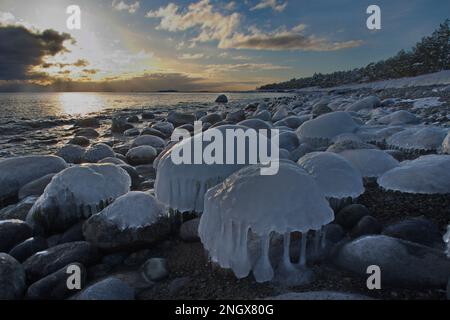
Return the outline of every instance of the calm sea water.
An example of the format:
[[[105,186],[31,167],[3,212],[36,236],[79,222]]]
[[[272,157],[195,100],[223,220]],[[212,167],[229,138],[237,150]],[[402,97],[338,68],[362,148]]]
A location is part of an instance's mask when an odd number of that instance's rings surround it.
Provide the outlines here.
[[[37,119],[52,116],[57,117],[83,115],[100,112],[109,109],[146,108],[160,106],[171,106],[179,104],[192,104],[197,103],[202,104],[214,102],[218,94],[216,93],[0,93],[0,119]],[[231,102],[248,102],[268,98],[286,96],[286,93],[256,93],[232,93],[226,94]]]

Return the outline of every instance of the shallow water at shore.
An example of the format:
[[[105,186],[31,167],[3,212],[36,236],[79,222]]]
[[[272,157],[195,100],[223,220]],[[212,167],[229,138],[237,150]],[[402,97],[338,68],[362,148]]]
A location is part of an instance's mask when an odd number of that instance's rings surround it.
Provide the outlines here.
[[[82,115],[93,113],[97,113],[109,109],[122,109],[129,108],[133,109],[148,108],[162,106],[173,106],[179,104],[209,104],[214,101],[218,95],[217,93],[81,93],[72,92],[68,93],[0,93],[0,119],[36,119],[48,117],[58,117]],[[280,97],[290,95],[285,93],[269,93],[248,92],[244,93],[228,93],[227,95],[231,102],[247,102],[267,98]]]

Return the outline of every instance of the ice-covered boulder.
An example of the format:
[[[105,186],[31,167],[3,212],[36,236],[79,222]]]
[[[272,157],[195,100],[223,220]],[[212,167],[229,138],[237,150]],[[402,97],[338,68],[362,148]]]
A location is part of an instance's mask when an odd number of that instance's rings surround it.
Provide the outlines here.
[[[115,153],[111,147],[103,143],[99,143],[92,146],[87,149],[84,155],[84,161],[90,163],[96,163],[101,160],[105,158],[111,157],[115,157]]]
[[[353,133],[360,127],[347,112],[338,111],[326,114],[312,120],[310,120],[304,123],[298,128],[296,132],[301,142],[305,142],[313,146],[328,146],[334,137],[344,133]]]
[[[285,118],[289,115],[289,111],[287,107],[285,106],[280,106],[274,114],[272,118],[272,122],[276,122],[281,120]]]
[[[143,192],[132,192],[120,197],[112,204],[99,213],[92,216],[83,224],[83,233],[87,241],[93,243],[96,247],[107,250],[127,249],[144,245],[149,245],[161,239],[169,234],[171,230],[169,219],[165,211],[164,206],[157,201],[153,196]]]
[[[381,106],[381,102],[379,98],[375,96],[370,96],[368,97],[363,99],[359,101],[358,101],[346,108],[346,111],[352,111],[357,112],[363,110],[370,110],[377,107]]]
[[[393,135],[406,129],[402,126],[367,126],[367,125],[359,128],[356,134],[363,142],[369,143],[380,144],[384,145],[387,139]]]
[[[343,199],[348,197],[352,198],[356,198],[364,192],[363,180],[360,172],[353,165],[340,155],[328,152],[314,152],[306,155],[299,160],[298,164],[312,176],[327,198]]]
[[[378,184],[385,189],[389,190],[400,191],[406,193],[433,194],[450,194],[450,155],[427,155],[411,161],[405,161],[400,164],[400,166],[388,171],[378,179]]]
[[[381,150],[373,149],[356,149],[354,150],[346,150],[340,153],[339,154],[349,161],[352,165],[358,169],[363,177],[368,178],[378,177],[382,175],[386,172],[398,166],[399,162],[389,154]]]
[[[443,141],[448,131],[442,128],[434,127],[428,126],[430,127],[416,127],[404,130],[393,135],[386,140],[387,144],[389,148],[394,148],[399,149],[405,151],[435,151],[440,149]]]
[[[155,192],[158,200],[169,206],[173,209],[183,212],[191,211],[202,212],[204,196],[207,190],[221,182],[230,175],[250,162],[248,156],[243,163],[239,165],[238,158],[237,145],[236,144],[234,150],[233,164],[227,164],[227,153],[231,151],[227,149],[227,142],[228,138],[225,133],[227,129],[234,130],[239,129],[245,131],[250,130],[244,126],[229,125],[213,128],[222,132],[223,142],[220,148],[222,148],[221,161],[223,164],[216,163],[208,164],[201,159],[201,164],[195,164],[194,158],[196,141],[201,139],[201,134],[185,139],[171,148],[158,160],[157,173],[155,185]],[[175,164],[172,158],[172,154],[178,155],[182,155],[184,149],[190,150],[189,163],[183,163]],[[211,151],[210,142],[202,141],[201,157],[207,148]],[[248,140],[246,143],[246,154],[248,155],[249,145]],[[211,129],[203,134],[209,135]]]
[[[413,124],[417,124],[420,122],[420,118],[419,118],[415,115],[407,111],[403,110],[400,110],[382,117],[376,121],[379,122],[377,123],[388,125],[398,125]]]
[[[17,198],[20,188],[31,182],[51,173],[57,173],[67,168],[67,163],[62,158],[54,156],[27,156],[23,157],[11,158],[0,161],[0,207],[11,199]]]
[[[300,258],[300,265],[305,266],[306,240],[308,231],[313,230],[318,231],[325,225],[333,221],[334,215],[326,200],[324,195],[312,177],[303,169],[293,162],[281,160],[279,164],[280,168],[276,175],[264,176],[260,174],[260,165],[249,166],[242,169],[231,176],[222,183],[209,190],[205,197],[205,209],[199,225],[199,235],[203,244],[213,261],[217,263],[224,268],[231,268],[238,279],[247,277],[251,270],[257,282],[264,282],[272,280],[274,276],[274,270],[269,258],[269,251],[272,231],[284,236],[284,249],[282,261],[277,265],[277,270],[287,272],[290,277],[294,274],[302,278],[302,271],[292,264],[290,260],[290,233],[295,231],[303,233]],[[249,249],[249,241],[257,242],[256,250]]]
[[[46,188],[44,194],[39,198],[30,211],[27,217],[27,222],[34,227],[35,230],[47,232],[58,231],[64,231],[71,226],[88,217],[100,211],[118,197],[130,191],[131,179],[128,173],[120,167],[109,164],[95,165],[91,164],[89,165],[75,166],[67,169],[54,176],[51,182]]]

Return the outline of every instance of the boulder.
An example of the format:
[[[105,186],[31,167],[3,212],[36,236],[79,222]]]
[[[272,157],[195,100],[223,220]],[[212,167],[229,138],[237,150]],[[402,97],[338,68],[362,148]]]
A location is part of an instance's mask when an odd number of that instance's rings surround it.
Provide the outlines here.
[[[9,255],[4,253],[0,253],[0,300],[16,300],[21,299],[26,288],[25,273],[24,269],[19,262]]]
[[[0,252],[9,252],[13,247],[27,239],[32,236],[32,230],[29,225],[24,222],[20,220],[5,220],[0,222]]]

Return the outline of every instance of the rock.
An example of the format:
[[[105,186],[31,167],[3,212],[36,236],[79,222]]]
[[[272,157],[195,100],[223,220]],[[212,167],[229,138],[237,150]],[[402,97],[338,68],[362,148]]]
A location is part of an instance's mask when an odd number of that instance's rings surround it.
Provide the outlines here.
[[[142,146],[136,147],[129,150],[126,156],[127,158],[127,162],[133,166],[149,164],[153,164],[153,162],[157,156],[157,152],[155,148],[154,148],[150,146],[144,145]]]
[[[62,158],[68,163],[76,164],[80,164],[84,160],[85,152],[86,152],[84,148],[80,146],[71,144],[68,144],[60,149],[57,153],[56,155]]]
[[[260,111],[253,116],[253,118],[262,120],[263,121],[271,121],[272,117],[271,113],[267,110],[264,110]],[[245,119],[241,120],[244,121]]]
[[[207,115],[207,112],[203,110],[198,110],[194,112],[194,114],[197,120],[198,120]]]
[[[153,128],[144,128],[141,133],[141,135],[148,135],[158,137],[162,139],[164,139],[169,136],[165,134],[160,131]]]
[[[191,114],[182,113],[174,111],[172,111],[168,113],[167,121],[171,123],[176,127],[178,127],[187,124],[193,124],[196,120],[195,115]]]
[[[221,115],[217,113],[214,113],[206,115],[201,118],[200,117],[200,121],[204,123],[208,123],[212,125],[213,125],[223,120]]]
[[[75,130],[74,135],[75,133],[75,137],[84,137],[90,139],[95,139],[99,137],[99,133],[94,129],[90,128],[82,128],[84,129],[79,129]]]
[[[373,300],[370,297],[362,295],[350,293],[343,292],[325,291],[312,291],[308,292],[299,292],[301,293],[291,292],[273,297],[266,300],[277,300],[292,301],[296,300],[303,301],[320,301],[335,300],[339,301],[348,300],[354,301],[361,300]]]
[[[288,151],[291,152],[297,149],[300,145],[299,139],[298,139],[297,135],[293,132],[281,132],[278,137],[279,141],[279,147]]]
[[[88,162],[89,163],[96,163],[101,160],[105,158],[111,157],[115,157],[115,153],[111,147],[103,143],[99,143],[92,146],[87,149],[84,155],[84,161]]]
[[[29,225],[24,222],[20,220],[5,220],[0,222],[0,252],[9,252],[13,247],[27,239],[32,236],[32,231]]]
[[[359,101],[358,101],[346,108],[346,111],[352,111],[357,112],[363,110],[369,110],[380,107],[381,105],[381,101],[378,97],[374,96],[370,96],[368,97],[363,99]]]
[[[140,265],[142,265],[144,262],[148,260],[151,255],[151,254],[150,250],[146,249],[131,253],[124,261],[123,265],[130,267],[134,267]]]
[[[190,282],[190,278],[188,277],[180,277],[182,278],[177,278],[171,281],[169,285],[168,286],[168,290],[171,295],[173,295],[177,293]]]
[[[123,263],[128,256],[128,253],[124,252],[117,252],[119,253],[115,253],[104,256],[101,263],[109,266],[112,268],[113,268]]]
[[[139,123],[140,120],[138,116],[134,115],[129,117],[128,116],[127,121],[129,123]]]
[[[152,125],[152,128],[157,130],[161,132],[166,136],[169,137],[172,133],[174,130],[174,126],[172,123],[168,122],[159,122]]]
[[[226,121],[229,121],[233,123],[237,123],[241,121],[245,120],[245,111],[243,110],[239,110],[237,111],[228,113],[226,117]]]
[[[11,205],[0,210],[0,221],[3,220],[13,220],[15,219],[25,221],[28,213],[38,198],[34,197],[28,197],[23,200],[19,203],[14,205]]]
[[[116,278],[111,277],[101,281],[87,288],[80,293],[76,299],[79,300],[121,300],[135,300],[135,293],[133,288],[132,288],[122,281]]]
[[[128,173],[130,177],[132,182],[131,187],[132,190],[136,190],[139,186],[141,182],[141,178],[139,174],[136,170],[136,169],[131,166],[130,166],[126,164],[122,165],[117,165]]]
[[[284,119],[274,123],[274,126],[283,126],[291,128],[295,130],[299,128],[302,124],[311,119],[311,116],[307,115],[308,116],[289,116],[285,118]]]
[[[382,271],[381,278],[382,287],[387,286],[396,286],[400,288],[445,288],[450,274],[450,261],[443,252],[429,247],[403,240],[389,237],[382,235],[361,237],[342,246],[337,254],[335,258],[335,263],[342,269],[356,273],[362,277],[367,278],[367,268],[372,265],[379,266]]]
[[[122,160],[118,158],[114,157],[108,157],[96,162],[99,164],[109,164],[122,165],[126,165],[126,163]]]
[[[291,157],[292,161],[296,162],[301,158],[307,154],[313,152],[314,150],[312,147],[305,143],[303,143],[296,149],[291,152]]]
[[[128,123],[126,118],[122,117],[117,117],[119,118],[113,118],[112,121],[111,131],[114,133],[119,133],[121,134],[127,130],[132,129],[134,128],[132,124]]]
[[[103,264],[98,264],[89,268],[87,272],[88,274],[88,278],[91,280],[101,279],[106,277],[107,276],[108,276],[112,269],[109,265]]]
[[[142,273],[144,278],[148,281],[158,281],[162,280],[167,277],[168,277],[169,274],[167,270],[167,262],[165,259],[159,258],[150,258],[142,267]]]
[[[328,108],[328,104],[324,103],[318,103],[313,107],[312,112],[313,117],[316,118],[324,114],[325,114],[333,112],[333,111],[329,106]]]
[[[431,221],[423,217],[417,218],[408,218],[404,220],[388,226],[383,230],[382,234],[388,236],[401,239],[439,249],[442,249],[444,245],[440,231],[437,225]]]
[[[180,238],[184,241],[189,242],[195,242],[199,241],[198,229],[200,221],[200,218],[197,218],[186,222],[181,225],[179,233]]]
[[[330,224],[325,226],[323,231],[325,235],[325,239],[329,242],[333,244],[335,244],[342,240],[345,236],[345,232],[343,228],[340,225],[336,224]]]
[[[14,247],[9,253],[14,258],[21,263],[36,253],[44,250],[48,248],[47,242],[45,238],[39,237],[33,237],[35,238],[30,238],[19,244]]]
[[[67,144],[77,145],[82,147],[86,147],[90,145],[90,140],[86,137],[80,136],[76,136],[67,142]]]
[[[21,299],[26,288],[25,277],[25,273],[24,269],[22,265],[9,255],[4,253],[0,253],[0,300],[14,300]]]
[[[447,300],[450,300],[450,277],[447,285],[447,291],[446,289],[447,293]],[[450,89],[450,86],[449,87]]]
[[[365,216],[370,215],[370,211],[364,206],[359,204],[353,204],[343,208],[337,215],[335,221],[345,229],[350,230]]]
[[[134,248],[144,245],[150,245],[162,239],[170,233],[171,225],[162,205],[152,196],[143,192],[131,192],[115,200],[116,201],[101,212],[88,219],[83,226],[83,233],[86,239],[97,247],[106,250],[117,250]]]
[[[56,173],[51,173],[29,183],[22,187],[19,191],[18,196],[19,200],[24,200],[25,198],[32,197],[38,197],[42,195],[46,187],[50,182],[55,174]]]
[[[82,231],[82,227],[84,222],[79,222],[71,227],[63,234],[59,240],[58,244],[61,244],[73,242],[83,241],[85,240]]]
[[[75,126],[82,127],[99,127],[100,125],[100,121],[96,118],[82,118],[84,119],[80,119],[75,122]]]
[[[351,232],[351,237],[356,238],[365,235],[373,235],[380,234],[382,229],[381,225],[376,218],[375,218],[371,216],[367,215],[362,218],[361,219],[353,228]]]
[[[131,183],[131,179],[128,173],[118,166],[110,164],[103,164],[99,165],[89,164],[90,165],[77,166],[71,167],[54,176],[51,183],[47,187],[44,193],[35,203],[29,213],[26,220],[37,234],[54,234],[59,232],[63,232],[77,223],[100,211],[113,201],[118,197],[127,193],[130,189]]]
[[[135,139],[131,146],[131,148],[133,148],[141,146],[150,146],[156,149],[163,149],[166,145],[165,141],[161,138],[157,136],[149,135],[141,135],[141,136]]]
[[[67,163],[61,158],[54,156],[27,156],[23,157],[11,158],[0,161],[0,207],[17,198],[20,189],[27,184],[51,173],[57,173],[63,170],[67,167]]]
[[[62,244],[47,250],[36,254],[27,259],[23,264],[26,274],[28,282],[33,283],[66,266],[77,262],[87,266],[93,265],[97,261],[99,260],[99,255],[97,249],[88,242],[74,242],[70,243]]]
[[[272,122],[274,122],[274,123],[283,119],[287,117],[288,117],[289,113],[287,108],[284,106],[282,106],[276,111],[272,118]]]
[[[50,248],[54,247],[58,245],[62,237],[62,234],[56,234],[51,236],[46,239],[49,248]]]
[[[142,115],[141,115],[143,120],[144,119],[150,120],[155,118],[155,116],[153,112],[151,111],[143,111]]]
[[[215,101],[217,103],[228,103],[228,99],[226,95],[220,95],[220,97],[219,95]]]
[[[34,300],[63,300],[68,298],[72,295],[78,292],[76,289],[70,290],[67,285],[67,281],[70,275],[67,272],[69,266],[75,266],[79,267],[81,272],[80,276],[81,276],[80,283],[82,288],[85,286],[87,273],[85,268],[82,264],[78,263],[74,263],[69,265],[68,265],[53,273],[36,282],[29,287],[26,294],[27,299]]]
[[[135,169],[138,173],[141,176],[146,179],[154,179],[156,176],[156,171],[153,165],[138,165],[140,166],[136,166]]]
[[[125,134],[123,135],[129,137],[136,136],[140,135],[140,130],[137,128],[127,129],[123,134]]]

